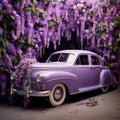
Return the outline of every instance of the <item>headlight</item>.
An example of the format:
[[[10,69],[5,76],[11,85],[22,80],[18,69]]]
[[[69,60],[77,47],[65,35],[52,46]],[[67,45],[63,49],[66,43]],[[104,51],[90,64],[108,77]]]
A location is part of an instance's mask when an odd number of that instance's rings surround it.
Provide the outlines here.
[[[15,79],[17,75],[13,74],[10,76],[11,81],[12,80],[14,80]]]
[[[38,75],[37,74],[36,81],[38,82],[42,82],[42,76]]]

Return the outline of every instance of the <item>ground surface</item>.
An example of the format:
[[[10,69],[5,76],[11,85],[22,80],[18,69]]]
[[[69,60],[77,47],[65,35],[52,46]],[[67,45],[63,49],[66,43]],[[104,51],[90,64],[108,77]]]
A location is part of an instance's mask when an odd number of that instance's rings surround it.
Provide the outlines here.
[[[117,89],[111,90],[107,93],[103,94],[99,91],[94,91],[77,95],[72,96],[67,99],[64,104],[58,107],[49,107],[43,99],[32,99],[31,101],[31,105],[26,109],[24,109],[22,103],[20,102],[14,105],[10,105],[6,103],[1,104],[0,107],[0,120],[120,120],[120,87]],[[93,101],[91,102],[90,103],[92,97]],[[89,107],[92,105],[93,105],[93,107]]]

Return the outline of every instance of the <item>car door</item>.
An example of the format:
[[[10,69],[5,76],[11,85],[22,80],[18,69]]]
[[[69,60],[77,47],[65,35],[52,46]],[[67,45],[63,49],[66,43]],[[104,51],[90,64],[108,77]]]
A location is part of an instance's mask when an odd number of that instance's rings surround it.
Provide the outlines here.
[[[78,80],[79,88],[82,89],[87,88],[93,86],[94,82],[93,84],[94,78],[93,73],[90,63],[90,56],[86,54],[87,55],[79,55],[79,57],[78,57],[74,66],[75,66],[74,72],[76,75]]]
[[[95,86],[100,85],[100,74],[103,68],[101,64],[100,60],[97,56],[93,55],[90,56],[91,67],[91,71],[94,77],[93,81],[93,85],[97,85]]]

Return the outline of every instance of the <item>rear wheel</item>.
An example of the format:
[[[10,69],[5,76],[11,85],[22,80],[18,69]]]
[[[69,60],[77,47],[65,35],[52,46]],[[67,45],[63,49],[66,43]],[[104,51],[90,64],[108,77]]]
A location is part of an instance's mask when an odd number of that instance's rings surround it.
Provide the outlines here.
[[[49,97],[49,101],[52,106],[58,106],[62,104],[65,100],[66,96],[66,89],[64,85],[62,84],[58,84],[54,86],[51,92]]]
[[[106,87],[102,87],[101,89],[103,93],[105,93],[109,90],[109,86],[104,86]]]

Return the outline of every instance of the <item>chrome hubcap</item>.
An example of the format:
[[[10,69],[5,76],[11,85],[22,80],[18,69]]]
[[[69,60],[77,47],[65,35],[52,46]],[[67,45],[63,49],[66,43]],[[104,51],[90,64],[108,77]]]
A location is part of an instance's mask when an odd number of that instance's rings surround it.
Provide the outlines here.
[[[61,89],[58,89],[56,90],[54,96],[55,94],[55,99],[60,99],[62,95],[61,91],[59,90]]]

